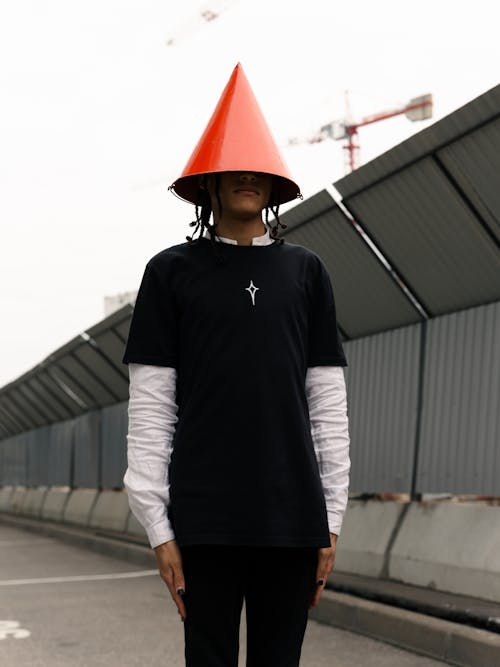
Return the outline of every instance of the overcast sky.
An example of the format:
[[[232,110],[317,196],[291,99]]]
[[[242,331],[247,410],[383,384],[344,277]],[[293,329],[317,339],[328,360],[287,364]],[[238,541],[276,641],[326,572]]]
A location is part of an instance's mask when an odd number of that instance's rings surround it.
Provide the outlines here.
[[[194,211],[167,191],[167,186],[179,175],[206,124],[235,64],[240,60],[294,177],[306,197],[344,175],[341,141],[287,146],[289,137],[310,137],[322,124],[345,116],[345,93],[348,89],[353,120],[399,106],[418,94],[433,93],[434,119],[414,124],[402,116],[360,129],[361,163],[366,163],[499,83],[500,44],[498,34],[500,11],[492,0],[450,1],[353,0],[349,2],[264,0],[202,3],[195,0],[17,0],[0,4],[0,287],[2,320],[0,331],[0,387],[29,369],[61,345],[103,318],[104,296],[137,289],[147,259],[164,248],[184,240]],[[216,21],[202,22],[200,9],[223,9]]]

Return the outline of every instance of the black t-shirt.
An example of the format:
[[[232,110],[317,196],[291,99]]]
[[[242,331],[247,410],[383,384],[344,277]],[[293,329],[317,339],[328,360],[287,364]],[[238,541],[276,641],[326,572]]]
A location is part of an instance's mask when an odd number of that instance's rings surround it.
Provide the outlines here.
[[[309,249],[285,242],[259,246],[224,245],[225,264],[216,263],[210,239],[202,238],[190,246],[187,242],[159,252],[147,264],[137,297],[123,362],[176,367],[178,415],[169,470],[170,502],[168,514],[179,545],[214,544],[330,547],[325,501],[312,440],[305,386],[307,367],[323,365],[347,365],[337,328],[334,298],[328,273],[320,258]]]

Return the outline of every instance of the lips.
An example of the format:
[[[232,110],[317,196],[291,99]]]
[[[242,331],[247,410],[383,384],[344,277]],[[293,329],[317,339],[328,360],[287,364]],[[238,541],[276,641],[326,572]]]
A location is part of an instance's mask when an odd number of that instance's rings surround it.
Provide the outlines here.
[[[257,195],[260,193],[257,189],[250,187],[241,187],[234,190],[234,192],[238,193],[242,193],[246,194],[249,193]]]

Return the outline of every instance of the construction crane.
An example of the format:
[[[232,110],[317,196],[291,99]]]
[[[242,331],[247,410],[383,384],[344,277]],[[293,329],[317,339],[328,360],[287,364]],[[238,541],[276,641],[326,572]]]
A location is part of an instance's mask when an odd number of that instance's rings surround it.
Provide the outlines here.
[[[409,102],[398,108],[373,114],[363,118],[358,122],[352,122],[346,119],[333,121],[321,127],[318,133],[305,140],[308,143],[318,143],[326,139],[341,140],[347,140],[347,144],[343,146],[345,159],[344,163],[345,173],[355,170],[359,165],[359,149],[358,128],[403,114],[412,122],[424,120],[431,118],[433,105],[432,94],[426,94],[411,99]],[[290,138],[288,144],[295,145],[305,141],[297,138]],[[350,118],[348,95],[346,90],[346,118]]]
[[[175,47],[185,38],[189,37],[191,33],[197,30],[205,25],[213,22],[220,18],[221,14],[235,5],[238,0],[213,0],[208,4],[202,5],[197,11],[195,15],[180,23],[166,41],[166,47]],[[162,187],[167,183],[173,182],[173,176],[158,179],[145,181],[141,183],[134,183],[129,186],[130,190],[135,192],[156,187]]]
[[[181,23],[171,36],[166,41],[166,46],[173,46],[178,44],[184,37],[189,35],[193,31],[208,23],[210,23],[218,19],[222,13],[234,5],[236,0],[213,0],[208,4],[201,6],[194,16]]]

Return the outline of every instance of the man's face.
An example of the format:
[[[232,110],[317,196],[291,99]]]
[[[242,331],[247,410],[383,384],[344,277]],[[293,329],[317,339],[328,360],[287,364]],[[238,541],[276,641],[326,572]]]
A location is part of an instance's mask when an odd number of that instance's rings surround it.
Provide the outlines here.
[[[252,220],[261,215],[262,210],[267,206],[270,198],[272,185],[272,175],[259,172],[250,172],[236,171],[234,172],[222,172],[219,176],[219,193],[223,214],[242,220]],[[215,191],[215,177],[213,173],[208,177],[207,186],[211,198],[213,211],[218,213],[219,207]]]

